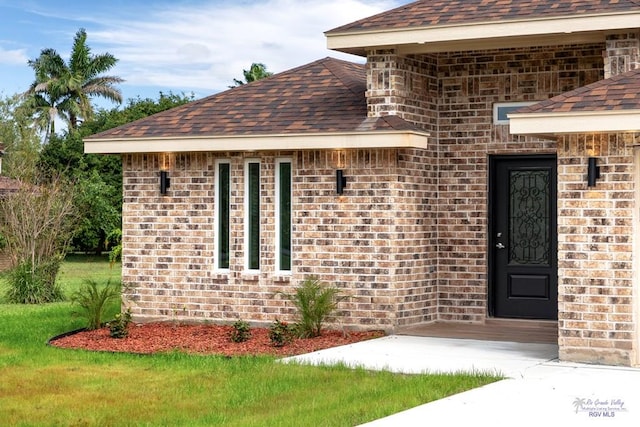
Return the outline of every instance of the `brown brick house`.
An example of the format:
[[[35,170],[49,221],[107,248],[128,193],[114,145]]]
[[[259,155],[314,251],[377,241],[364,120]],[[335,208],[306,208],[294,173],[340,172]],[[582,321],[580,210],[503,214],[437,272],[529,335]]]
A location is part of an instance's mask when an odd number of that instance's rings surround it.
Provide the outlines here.
[[[328,58],[87,138],[86,152],[122,153],[124,176],[123,239],[123,281],[129,283],[124,300],[139,318],[174,317],[219,320],[241,318],[265,323],[291,315],[288,307],[274,293],[295,286],[310,273],[347,290],[352,297],[341,305],[343,325],[389,329],[429,322],[482,322],[491,317],[558,321],[560,355],[562,359],[628,365],[640,365],[638,350],[638,211],[640,122],[639,75],[632,70],[640,67],[640,2],[632,0],[609,1],[420,1],[326,32],[329,48],[366,57],[365,66]]]

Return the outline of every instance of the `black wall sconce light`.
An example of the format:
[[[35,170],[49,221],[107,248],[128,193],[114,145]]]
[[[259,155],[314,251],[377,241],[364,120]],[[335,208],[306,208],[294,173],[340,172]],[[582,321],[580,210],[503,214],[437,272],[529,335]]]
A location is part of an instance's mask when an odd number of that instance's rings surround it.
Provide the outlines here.
[[[345,187],[346,187],[347,183],[347,177],[344,176],[343,171],[344,170],[339,169],[337,170],[336,171],[336,190],[337,194],[342,195]]]
[[[170,178],[168,175],[168,171],[160,171],[160,194],[162,195],[166,195],[167,193],[168,188],[170,188]]]
[[[597,165],[597,158],[593,157],[588,158],[587,181],[587,187],[595,187],[597,179],[601,178],[600,170],[600,166]]]

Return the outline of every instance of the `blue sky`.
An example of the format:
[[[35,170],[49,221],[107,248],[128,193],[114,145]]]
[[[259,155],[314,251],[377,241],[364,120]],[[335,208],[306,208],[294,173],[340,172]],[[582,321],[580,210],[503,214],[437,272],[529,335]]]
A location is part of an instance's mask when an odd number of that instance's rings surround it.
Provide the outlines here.
[[[28,59],[35,59],[43,48],[54,48],[67,60],[74,36],[79,28],[86,28],[89,44],[94,54],[108,52],[120,60],[110,74],[124,78],[126,82],[119,86],[125,100],[139,96],[156,99],[160,92],[193,93],[197,98],[224,90],[254,62],[263,62],[272,72],[279,72],[327,56],[357,61],[362,59],[326,49],[325,31],[367,16],[405,4],[411,0],[122,0],[96,1],[76,0],[0,0],[0,97],[25,91],[33,79],[33,71],[27,64]]]

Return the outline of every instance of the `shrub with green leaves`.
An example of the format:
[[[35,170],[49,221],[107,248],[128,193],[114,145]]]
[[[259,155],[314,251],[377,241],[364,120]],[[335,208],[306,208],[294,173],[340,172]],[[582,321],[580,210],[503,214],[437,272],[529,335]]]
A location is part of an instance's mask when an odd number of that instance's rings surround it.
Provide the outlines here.
[[[242,320],[238,320],[232,325],[233,329],[231,332],[230,337],[231,341],[238,343],[244,342],[248,340],[251,336],[249,323]]]
[[[30,262],[22,262],[9,271],[7,277],[9,286],[5,296],[8,303],[29,304],[39,304],[65,300],[62,290],[56,283],[55,279],[60,266],[61,261],[57,258],[53,258],[47,262],[35,266]]]
[[[322,326],[329,316],[331,316],[336,309],[339,302],[347,298],[347,296],[340,295],[341,291],[337,288],[329,286],[319,280],[318,276],[309,276],[293,294],[279,293],[294,304],[297,310],[298,321],[296,328],[298,336],[302,338],[315,337],[320,335]]]
[[[79,306],[80,310],[73,313],[76,315],[84,317],[87,321],[86,329],[91,330],[100,328],[102,324],[102,317],[106,308],[110,302],[120,298],[120,286],[117,284],[112,284],[110,280],[104,286],[100,286],[95,280],[90,279],[86,279],[83,285],[78,291],[74,292],[71,298],[73,304]]]
[[[113,338],[124,338],[128,336],[128,326],[131,321],[131,310],[127,309],[124,313],[117,313],[113,321],[108,322],[108,326],[110,331],[110,336]]]
[[[286,323],[276,319],[276,321],[270,326],[269,331],[269,337],[271,344],[275,347],[282,347],[292,341],[295,334],[295,328]]]

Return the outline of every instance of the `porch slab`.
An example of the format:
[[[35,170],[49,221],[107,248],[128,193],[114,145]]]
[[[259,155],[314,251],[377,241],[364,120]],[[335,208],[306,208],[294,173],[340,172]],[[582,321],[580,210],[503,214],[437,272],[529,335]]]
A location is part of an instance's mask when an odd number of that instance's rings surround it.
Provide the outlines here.
[[[436,322],[401,327],[396,331],[396,335],[405,335],[425,337],[454,338],[527,343],[558,344],[558,321],[508,319],[488,319],[482,323]]]
[[[558,357],[558,348],[556,344],[538,343],[524,343],[499,341],[391,335],[386,337],[328,349],[289,358],[283,360],[312,364],[340,364],[374,370],[386,370],[394,372],[414,374],[423,373],[452,372],[469,372],[478,371],[501,375],[510,378],[520,378],[530,369]]]

